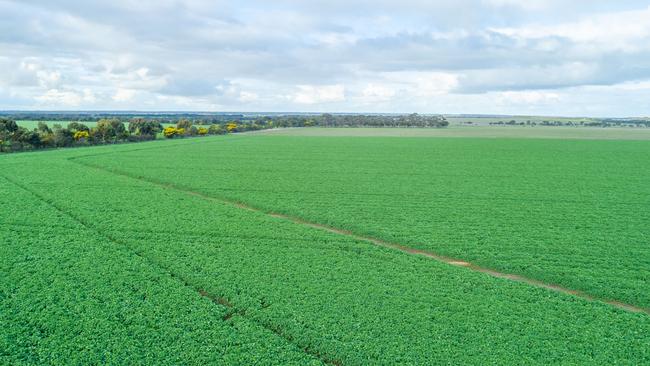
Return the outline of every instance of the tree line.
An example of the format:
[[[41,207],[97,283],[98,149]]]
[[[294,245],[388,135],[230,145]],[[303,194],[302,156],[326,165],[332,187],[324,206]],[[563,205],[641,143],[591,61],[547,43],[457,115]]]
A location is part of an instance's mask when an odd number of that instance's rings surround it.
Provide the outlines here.
[[[350,114],[330,114],[326,113],[321,115],[296,115],[266,116],[255,119],[257,123],[271,123],[276,127],[310,127],[314,126],[321,127],[422,127],[437,128],[446,127],[450,124],[442,115],[421,115],[416,113],[405,115],[372,115]]]
[[[271,123],[274,127],[307,127],[312,126],[335,127],[444,127],[448,125],[447,121],[443,116],[435,115],[422,115],[416,114],[392,115],[332,114],[277,114],[251,113],[247,114],[237,113],[215,113],[185,112],[150,112],[144,113],[126,112],[35,112],[21,111],[23,112],[0,112],[0,117],[16,120],[47,121],[60,121],[97,122],[104,119],[117,119],[124,120],[143,119],[155,121],[164,124],[174,124],[181,120],[188,120],[196,125],[226,124],[232,122],[239,124],[255,124],[261,126]]]
[[[44,122],[38,122],[37,127],[31,130],[25,127],[20,126],[13,119],[0,118],[0,152],[10,152],[27,151],[40,149],[84,146],[146,141],[153,140],[159,137],[170,138],[177,138],[223,134],[246,131],[252,128],[260,129],[262,126],[242,125],[234,123],[222,124],[213,124],[208,127],[194,125],[190,120],[179,120],[175,126],[164,127],[158,121],[136,118],[125,123],[117,118],[99,120],[93,127],[80,122],[70,122],[65,127],[60,124],[56,123],[51,127]]]
[[[449,126],[447,120],[441,116],[420,115],[415,113],[407,115],[341,115],[333,114],[311,115],[285,115],[247,116],[239,115],[239,119],[223,120],[221,115],[213,119],[200,115],[194,115],[190,118],[181,117],[174,120],[165,117],[165,127],[160,117],[134,117],[127,119],[116,117],[99,119],[95,121],[78,121],[70,122],[65,125],[54,123],[51,127],[41,120],[33,130],[19,125],[13,118],[0,118],[0,152],[14,152],[40,149],[110,144],[153,140],[157,138],[177,138],[225,134],[274,128],[303,127],[430,127],[436,128]],[[52,114],[39,115],[34,112],[30,117],[52,118]],[[56,114],[56,118],[64,118],[65,114]],[[85,123],[94,122],[94,125]]]
[[[233,113],[221,113],[211,114],[207,113],[173,112],[82,112],[56,112],[20,111],[8,112],[0,112],[0,118],[19,120],[39,121],[50,122],[55,121],[66,122],[70,121],[87,122],[97,122],[103,119],[112,119],[116,118],[125,121],[140,118],[157,121],[163,124],[174,124],[183,119],[187,119],[195,123],[204,122],[208,124],[218,123],[237,122],[243,121],[250,117],[243,114]]]
[[[640,119],[592,119],[594,120],[580,121],[571,121],[551,120],[533,121],[529,120],[523,121],[518,121],[514,120],[490,122],[489,125],[527,126],[558,126],[581,127],[650,127],[650,120]]]

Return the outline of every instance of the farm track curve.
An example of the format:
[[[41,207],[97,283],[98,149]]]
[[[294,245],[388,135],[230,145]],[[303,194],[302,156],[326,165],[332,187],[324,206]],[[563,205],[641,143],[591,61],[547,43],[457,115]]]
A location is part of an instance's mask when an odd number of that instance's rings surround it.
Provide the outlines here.
[[[650,314],[650,309],[629,304],[620,301],[595,297],[585,292],[560,286],[515,274],[502,272],[477,265],[461,259],[440,255],[430,251],[420,250],[400,244],[366,236],[359,235],[347,230],[305,220],[292,216],[268,211],[234,200],[222,197],[217,197],[194,191],[169,183],[106,168],[99,166],[78,161],[75,159],[87,157],[78,155],[67,160],[86,167],[121,176],[149,183],[166,189],[170,189],[207,200],[227,204],[242,209],[267,215],[273,217],[290,221],[294,223],[333,233],[373,244],[379,246],[396,250],[413,255],[421,256],[457,267],[462,267],[494,277],[505,279],[577,297],[590,301],[605,303],[614,307],[630,312]],[[335,364],[336,362],[328,361]]]

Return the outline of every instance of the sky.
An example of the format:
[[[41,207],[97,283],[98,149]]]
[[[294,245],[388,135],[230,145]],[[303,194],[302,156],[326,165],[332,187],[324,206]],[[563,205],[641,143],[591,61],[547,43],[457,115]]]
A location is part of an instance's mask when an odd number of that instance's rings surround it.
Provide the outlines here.
[[[488,0],[422,1],[350,0],[308,1],[304,0],[244,1],[103,0],[87,1],[58,0],[0,1],[0,110],[78,110],[335,112],[482,114],[520,114],[609,117],[650,116],[650,1],[555,0]]]

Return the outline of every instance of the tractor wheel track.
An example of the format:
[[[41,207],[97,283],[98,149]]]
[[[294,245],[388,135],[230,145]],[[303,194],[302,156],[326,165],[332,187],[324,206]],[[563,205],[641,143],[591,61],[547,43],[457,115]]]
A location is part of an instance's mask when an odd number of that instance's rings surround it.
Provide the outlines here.
[[[170,189],[207,200],[225,204],[249,211],[260,213],[273,217],[283,219],[298,224],[352,238],[356,240],[363,241],[379,246],[396,250],[413,255],[429,258],[452,266],[461,267],[490,276],[527,284],[532,286],[570,295],[590,301],[604,303],[623,310],[636,313],[642,313],[650,315],[650,309],[610,299],[600,298],[579,290],[572,289],[511,273],[501,272],[494,269],[483,267],[461,259],[445,256],[429,251],[417,249],[400,244],[357,234],[347,230],[305,220],[297,217],[268,211],[231,199],[212,196],[180,187],[173,184],[106,168],[75,160],[86,156],[78,156],[67,160],[83,166],[116,175],[145,182],[166,189]]]

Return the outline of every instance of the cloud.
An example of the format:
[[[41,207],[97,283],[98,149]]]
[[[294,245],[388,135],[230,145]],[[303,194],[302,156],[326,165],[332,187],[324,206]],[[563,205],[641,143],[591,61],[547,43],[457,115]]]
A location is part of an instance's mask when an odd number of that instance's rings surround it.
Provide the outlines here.
[[[303,104],[316,104],[323,103],[340,102],[345,100],[345,89],[343,85],[337,84],[339,85],[326,85],[322,86],[306,85],[298,85],[297,88],[299,90],[289,97],[294,103]]]
[[[544,9],[551,6],[552,1],[542,0],[529,0],[525,1],[517,0],[483,0],[482,3],[491,7],[495,7],[499,8],[508,7],[518,8],[527,11],[536,11]]]
[[[36,108],[149,109],[268,110],[445,112],[481,108],[485,112],[525,109],[525,103],[568,113],[590,110],[586,107],[578,110],[568,91],[583,90],[601,103],[594,111],[611,114],[643,113],[644,103],[631,103],[642,90],[620,85],[642,85],[650,79],[650,7],[643,1],[478,0],[438,1],[406,0],[311,1],[281,0],[270,2],[246,0],[238,2],[199,0],[143,0],[136,3],[125,0],[81,2],[70,0],[36,0],[28,2],[4,0],[0,4],[0,108]],[[607,100],[610,92],[622,97]]]
[[[239,96],[238,100],[243,103],[248,103],[258,101],[259,97],[256,93],[244,91],[239,92]]]
[[[501,92],[497,94],[496,102],[503,105],[504,104],[508,105],[515,104],[524,104],[528,105],[532,104],[551,103],[559,102],[561,99],[558,93],[539,91],[509,91],[505,92]]]
[[[216,83],[212,81],[203,79],[199,79],[194,76],[189,76],[186,78],[176,77],[166,80],[164,85],[157,91],[163,94],[186,96],[204,96],[206,95],[222,93],[225,84],[229,84],[226,82],[220,82]]]
[[[509,28],[494,28],[493,31],[521,39],[537,39],[549,37],[559,37],[568,39],[575,42],[594,42],[608,50],[616,49],[630,50],[647,49],[648,45],[633,44],[650,36],[650,5],[643,9],[602,14],[592,16],[570,22],[549,25],[539,24],[532,26]]]
[[[72,90],[49,89],[42,95],[35,97],[35,100],[45,107],[54,106],[75,107],[79,106],[84,102],[92,103],[96,101],[96,98],[92,91],[86,89],[80,92]]]
[[[137,92],[135,90],[131,89],[127,89],[119,88],[121,89],[117,89],[115,93],[112,97],[113,100],[117,102],[126,102],[131,100],[135,97]]]
[[[373,102],[386,101],[392,99],[396,95],[396,91],[392,88],[387,86],[375,84],[369,84],[362,90],[361,94],[363,98],[366,102]]]

